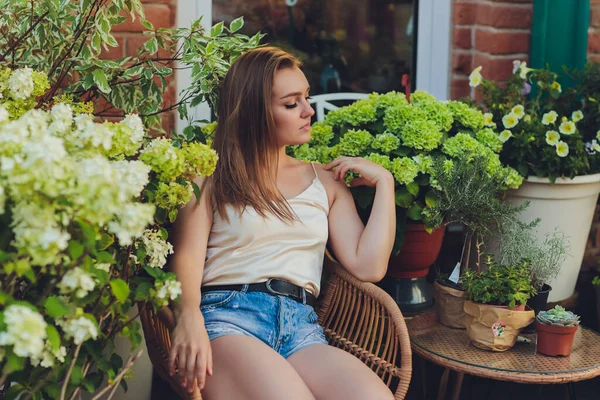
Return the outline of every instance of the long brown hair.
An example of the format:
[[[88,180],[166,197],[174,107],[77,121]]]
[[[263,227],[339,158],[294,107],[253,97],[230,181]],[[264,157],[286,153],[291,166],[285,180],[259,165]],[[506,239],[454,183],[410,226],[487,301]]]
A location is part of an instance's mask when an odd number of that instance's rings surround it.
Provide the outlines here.
[[[225,207],[230,203],[240,215],[246,206],[252,206],[261,217],[273,214],[285,222],[294,220],[294,214],[287,202],[276,186],[274,173],[278,160],[278,152],[274,119],[271,106],[271,99],[275,72],[282,68],[301,68],[301,62],[294,56],[280,49],[273,47],[264,47],[249,51],[241,56],[232,64],[220,88],[218,108],[218,122],[212,146],[217,151],[219,158],[215,172],[210,178],[210,198],[213,206],[222,218],[228,220]]]

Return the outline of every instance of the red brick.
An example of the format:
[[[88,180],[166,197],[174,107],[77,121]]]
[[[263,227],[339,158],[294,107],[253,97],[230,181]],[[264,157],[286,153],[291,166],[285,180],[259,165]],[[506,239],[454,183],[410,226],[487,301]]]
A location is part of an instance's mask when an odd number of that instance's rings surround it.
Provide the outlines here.
[[[474,24],[475,20],[477,5],[474,3],[458,3],[454,5],[453,14],[453,20],[454,24],[459,25],[470,25]]]
[[[455,100],[466,97],[470,97],[471,88],[470,88],[468,79],[453,79],[451,85],[451,99]]]
[[[591,9],[590,25],[594,27],[599,27],[600,25],[600,6],[596,6]]]
[[[168,5],[162,4],[149,4],[144,7],[145,19],[152,23],[155,29],[162,28],[170,28],[174,25],[175,17],[174,9]],[[120,24],[113,26],[112,30],[115,32],[141,32],[147,30],[141,24],[139,16],[133,22],[127,13],[128,20]]]
[[[139,35],[135,35],[127,38],[126,51],[126,56],[137,56],[140,48],[152,37],[149,36]],[[171,57],[171,53],[163,49],[159,49],[159,51],[151,57],[167,58]]]
[[[125,51],[125,38],[117,36],[115,36],[118,46],[116,47],[108,47],[108,51],[103,48],[100,56],[101,59],[110,60],[115,60],[124,57]]]
[[[472,32],[471,28],[454,28],[454,38],[453,42],[455,48],[468,49],[472,49]]]
[[[525,53],[529,53],[530,37],[530,32],[504,32],[500,30],[491,31],[491,30],[478,29],[475,34],[475,48],[480,51],[486,52],[492,54],[502,54]]]
[[[587,59],[588,62],[593,62],[600,63],[600,54],[588,54]]]
[[[452,71],[457,74],[469,75],[473,69],[473,58],[472,54],[468,53],[454,53],[452,63]]]
[[[588,53],[600,53],[600,32],[598,31],[593,31],[588,34]]]
[[[171,131],[175,129],[175,112],[177,111],[170,111],[159,114],[161,115],[161,120],[163,129],[167,132],[167,136],[170,136]]]
[[[530,29],[532,24],[533,8],[514,5],[490,4],[479,4],[477,8],[477,16],[476,20],[478,24],[499,28],[523,28]]]
[[[475,67],[482,66],[481,74],[485,79],[497,81],[504,81],[512,74],[513,66],[513,62],[516,58],[522,61],[528,61],[528,57],[524,55],[492,56],[480,53],[475,53],[473,61],[473,66]]]

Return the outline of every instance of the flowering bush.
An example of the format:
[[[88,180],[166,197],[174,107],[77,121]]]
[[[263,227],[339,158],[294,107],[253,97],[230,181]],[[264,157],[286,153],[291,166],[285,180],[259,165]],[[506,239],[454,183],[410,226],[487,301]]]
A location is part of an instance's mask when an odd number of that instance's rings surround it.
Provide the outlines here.
[[[436,187],[436,178],[432,173],[433,160],[441,158],[449,170],[453,167],[453,160],[473,160],[481,156],[485,161],[486,171],[489,177],[503,177],[504,187],[518,187],[523,179],[515,170],[502,166],[498,154],[503,145],[503,138],[490,128],[486,128],[483,114],[478,110],[460,102],[441,102],[425,91],[416,91],[411,97],[409,102],[403,94],[392,92],[384,94],[373,94],[352,104],[329,112],[324,122],[313,124],[309,143],[290,148],[289,152],[299,159],[327,163],[340,156],[361,156],[383,166],[392,173],[396,181],[397,233],[394,249],[396,253],[401,249],[403,232],[407,221],[424,223],[428,229],[434,228],[438,221],[434,222],[426,211],[437,201],[431,187]],[[351,189],[364,219],[373,201],[374,192],[372,188],[359,187]]]
[[[520,174],[526,177],[530,175],[549,178],[553,181],[558,177],[572,177],[600,172],[599,154],[600,150],[600,133],[594,133],[594,137],[585,139],[579,127],[596,121],[587,121],[591,116],[583,113],[581,100],[575,98],[572,90],[568,96],[564,93],[557,74],[544,69],[531,69],[523,62],[515,61],[514,73],[503,85],[483,78],[480,67],[472,72],[470,82],[473,87],[479,86],[484,98],[478,106],[485,112],[486,126],[499,129],[505,143],[500,154],[503,162],[518,170]]]
[[[0,271],[0,383],[14,382],[5,395],[29,394],[41,399],[73,397],[81,387],[95,393],[104,378],[108,376],[109,388],[118,384],[136,356],[131,356],[124,365],[117,355],[106,358],[102,350],[110,346],[117,334],[128,337],[135,348],[141,343],[140,324],[126,316],[134,302],[151,302],[157,308],[177,299],[182,290],[174,275],[161,269],[173,250],[163,225],[167,220],[174,221],[179,206],[188,202],[198,187],[191,181],[197,176],[206,176],[212,174],[217,161],[217,154],[204,144],[185,142],[176,147],[171,139],[149,138],[139,116],[130,113],[120,122],[97,123],[89,113],[81,112],[89,106],[56,102],[49,110],[33,109],[35,98],[48,88],[47,75],[27,68],[14,69],[0,69],[0,257],[2,264]],[[96,372],[90,373],[91,366],[98,367]]]

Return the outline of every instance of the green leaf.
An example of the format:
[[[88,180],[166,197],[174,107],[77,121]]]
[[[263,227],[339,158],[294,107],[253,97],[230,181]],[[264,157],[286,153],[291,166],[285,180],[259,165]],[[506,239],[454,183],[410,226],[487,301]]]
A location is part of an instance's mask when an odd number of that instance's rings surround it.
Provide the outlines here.
[[[96,259],[98,263],[115,264],[116,262],[112,255],[110,253],[106,252],[99,252],[97,255]]]
[[[431,190],[427,192],[425,198],[426,205],[431,208],[432,208],[438,203],[439,199],[432,190]]]
[[[409,193],[416,197],[418,196],[420,188],[419,189],[419,184],[415,182],[412,182],[408,184],[407,183],[406,187]]]
[[[156,37],[153,37],[153,38],[147,41],[144,45],[144,47],[151,55],[154,54],[158,51],[158,43]]]
[[[422,213],[423,209],[419,204],[415,203],[407,210],[407,216],[411,219],[416,221],[420,221],[422,218]]]
[[[100,50],[102,40],[101,35],[99,32],[100,31],[95,30],[92,36],[91,45],[91,46],[94,51],[94,52],[98,53]]]
[[[3,369],[3,373],[10,373],[22,370],[24,368],[26,359],[15,355],[11,350],[6,357],[6,363]]]
[[[130,291],[129,287],[126,282],[121,279],[114,279],[109,282],[113,293],[119,302],[123,303],[128,298]]]
[[[223,32],[224,26],[223,22],[219,22],[212,27],[210,32],[210,36],[213,37],[219,36]]]
[[[153,286],[152,284],[145,282],[139,285],[136,289],[134,299],[136,301],[141,301],[146,300],[149,294],[150,290]]]
[[[46,331],[48,338],[53,350],[55,351],[59,349],[61,343],[60,336],[55,326],[54,325],[48,324],[46,327]]]
[[[396,188],[395,193],[395,202],[397,206],[401,207],[406,208],[410,207],[414,200],[413,196],[404,185]]]
[[[63,301],[63,300],[56,296],[49,296],[44,303],[44,309],[46,310],[46,314],[52,318],[56,318],[66,316],[70,314],[69,307]]]
[[[104,71],[100,69],[96,69],[93,73],[94,82],[98,87],[101,92],[106,93],[110,93],[111,91],[106,75]]]
[[[145,265],[144,269],[150,276],[156,279],[160,279],[165,275],[164,271],[161,270],[157,268],[154,268],[146,266]]]
[[[151,22],[147,20],[142,18],[140,22],[146,28],[150,30],[154,30],[155,29]]]
[[[196,199],[196,204],[198,205],[200,204],[200,200],[201,192],[199,187],[196,182],[192,181],[192,185],[193,189]]]
[[[237,32],[239,30],[243,27],[244,23],[243,16],[240,17],[235,19],[231,22],[230,27],[230,31],[233,33]]]
[[[56,399],[60,398],[61,389],[61,385],[55,382],[49,382],[44,385],[42,389],[44,393],[48,394],[49,398]]]
[[[113,236],[103,232],[100,234],[100,238],[97,243],[97,249],[101,251],[106,249],[114,243],[114,238]]]
[[[76,260],[80,258],[82,255],[84,251],[84,247],[82,243],[81,243],[77,241],[73,240],[69,242],[68,248],[68,252],[72,260]]]
[[[174,222],[176,219],[178,213],[178,209],[176,208],[175,208],[168,213],[169,219],[170,222]]]

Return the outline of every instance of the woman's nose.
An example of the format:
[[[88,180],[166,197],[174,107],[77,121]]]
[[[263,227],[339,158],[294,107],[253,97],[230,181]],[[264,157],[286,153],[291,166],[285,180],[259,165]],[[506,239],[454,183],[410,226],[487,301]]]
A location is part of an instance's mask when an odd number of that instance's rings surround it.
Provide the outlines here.
[[[306,105],[303,111],[303,118],[312,117],[315,113],[314,109],[312,107],[308,101],[307,100]]]

